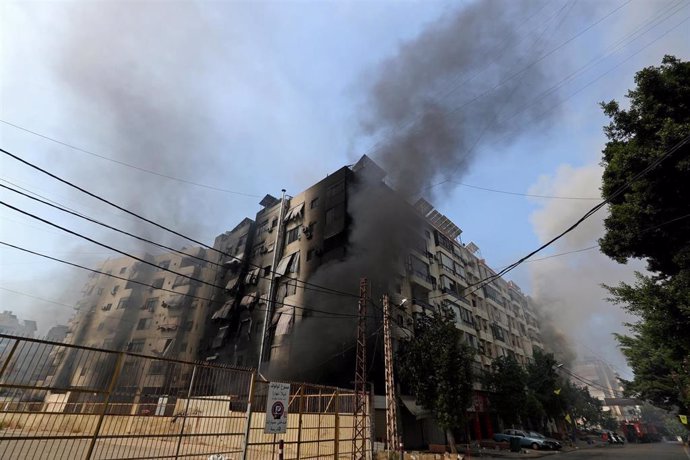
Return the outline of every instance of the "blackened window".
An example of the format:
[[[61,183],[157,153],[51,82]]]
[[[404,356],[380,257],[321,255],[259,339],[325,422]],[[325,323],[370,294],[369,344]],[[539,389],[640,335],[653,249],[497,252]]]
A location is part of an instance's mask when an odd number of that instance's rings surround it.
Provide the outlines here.
[[[152,282],[152,286],[154,289],[158,289],[162,288],[164,283],[164,279],[162,278],[158,278],[160,279],[157,279]]]
[[[137,330],[144,330],[149,329],[149,328],[151,324],[151,318],[143,318],[141,319],[140,319],[137,325]]]
[[[313,199],[312,198],[310,205],[310,209],[314,209],[318,207],[319,203],[319,198],[317,197]]]

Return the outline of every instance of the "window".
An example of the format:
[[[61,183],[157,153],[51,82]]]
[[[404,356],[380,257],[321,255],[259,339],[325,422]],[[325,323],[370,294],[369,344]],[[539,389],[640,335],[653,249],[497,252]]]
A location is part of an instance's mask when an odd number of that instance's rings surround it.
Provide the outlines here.
[[[418,258],[414,256],[410,255],[409,260],[410,268],[412,272],[425,279],[429,277],[429,265]]]
[[[97,291],[97,295],[99,295],[99,296],[103,294],[104,290],[103,288],[98,288]]]
[[[267,219],[260,223],[258,230],[258,233],[259,235],[268,231],[269,227],[269,220]]]
[[[289,273],[299,273],[299,269],[300,255],[299,251],[295,253],[294,253],[291,261],[287,269],[288,274]]]
[[[130,352],[137,353],[141,352],[144,350],[145,340],[134,340],[129,343],[128,347],[128,351]]]
[[[448,277],[444,275],[440,275],[442,289],[447,292],[456,293],[456,284],[453,280]]]
[[[452,273],[454,272],[454,263],[453,259],[448,256],[444,253],[439,251],[438,256],[442,265],[444,269],[445,270]]]
[[[255,245],[252,250],[251,257],[253,258],[257,257],[262,254],[262,250],[264,247],[263,243],[262,243]]]
[[[117,309],[126,309],[128,305],[129,298],[121,298],[117,306]]]
[[[330,186],[327,191],[327,196],[330,198],[334,197],[344,192],[345,188],[345,183],[346,182],[342,181]]]
[[[116,295],[119,290],[119,285],[114,286],[111,290],[111,294],[113,295]]]
[[[310,203],[310,209],[314,209],[318,207],[319,203],[319,198],[317,197],[313,199],[312,199]]]
[[[300,227],[298,226],[294,228],[287,231],[286,236],[286,244],[289,244],[299,239],[300,231]]]
[[[274,217],[271,222],[271,229],[276,227],[278,223],[278,217]]]
[[[468,310],[464,308],[460,308],[460,316],[463,322],[470,325],[474,325],[474,319],[472,313]]]
[[[126,272],[127,268],[128,267],[122,267],[119,272],[119,274],[124,274]]]
[[[163,278],[159,278],[159,279],[154,280],[152,284],[152,288],[156,289],[160,289],[162,288],[164,283],[164,279]]]
[[[112,306],[112,303],[109,303],[102,307],[103,312],[104,311],[108,311],[111,310]]]
[[[144,330],[149,329],[150,326],[152,321],[151,318],[143,318],[141,319],[140,319],[137,325],[137,330]]]
[[[307,252],[307,261],[310,261],[312,258],[314,254],[314,249],[309,249]]]
[[[177,276],[173,284],[173,288],[190,284],[190,278],[182,276]]]
[[[326,212],[325,218],[325,222],[326,226],[331,225],[335,223],[337,219],[337,213],[338,207],[329,208]]]
[[[454,253],[454,245],[452,241],[451,240],[441,233],[435,230],[434,234],[436,238],[436,244],[444,248],[449,251],[449,252]]]
[[[425,237],[428,239],[432,238],[431,237],[431,233],[427,230],[425,230],[424,233],[425,233]]]
[[[97,328],[98,331],[104,330],[103,329],[105,325],[105,323],[104,322],[100,322]]]
[[[238,332],[238,337],[243,338],[245,338],[250,339],[251,327],[251,322],[252,324],[251,318],[245,318],[240,322]]]
[[[158,298],[150,298],[146,300],[143,310],[144,309],[145,309],[151,312],[153,312],[157,304],[158,300]]]
[[[264,267],[263,272],[263,276],[265,277],[270,275],[271,273],[271,265],[267,265],[269,266]]]
[[[166,261],[161,261],[158,265],[159,270],[165,270],[169,268],[170,264],[170,260],[164,260]]]

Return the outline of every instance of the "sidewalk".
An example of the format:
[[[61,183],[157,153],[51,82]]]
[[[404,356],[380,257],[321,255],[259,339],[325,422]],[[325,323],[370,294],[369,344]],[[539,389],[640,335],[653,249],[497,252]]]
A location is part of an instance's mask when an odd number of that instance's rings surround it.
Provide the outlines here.
[[[588,444],[584,442],[579,442],[575,447],[565,446],[560,451],[540,450],[524,449],[520,452],[512,452],[508,450],[500,450],[481,448],[473,448],[468,452],[460,452],[457,454],[438,454],[418,452],[405,452],[404,460],[455,460],[459,459],[466,460],[477,458],[485,459],[498,458],[517,458],[524,459],[548,457],[566,454],[570,452],[587,449],[605,448],[608,444],[602,443]]]

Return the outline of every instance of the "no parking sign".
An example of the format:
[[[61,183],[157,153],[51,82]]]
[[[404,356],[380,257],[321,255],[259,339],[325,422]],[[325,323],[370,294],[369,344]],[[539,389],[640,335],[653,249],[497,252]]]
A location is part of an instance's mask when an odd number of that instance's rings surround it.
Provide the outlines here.
[[[274,434],[285,433],[287,427],[288,409],[290,390],[290,383],[270,382],[268,388],[265,422],[265,427],[264,432],[268,434]]]

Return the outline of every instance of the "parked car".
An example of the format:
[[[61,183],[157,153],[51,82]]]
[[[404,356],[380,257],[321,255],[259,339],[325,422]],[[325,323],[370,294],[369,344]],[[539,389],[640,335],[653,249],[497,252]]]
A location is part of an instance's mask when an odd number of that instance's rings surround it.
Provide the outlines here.
[[[544,442],[549,449],[554,450],[560,450],[562,447],[562,443],[555,439],[546,437],[538,432],[533,432],[531,431],[527,433],[532,437],[544,439]]]
[[[553,449],[556,447],[548,440],[543,436],[536,433],[539,436],[532,436],[531,432],[513,429],[508,429],[503,431],[503,433],[498,433],[494,435],[494,440],[497,442],[505,441],[510,442],[510,438],[519,438],[521,447],[531,448],[535,450],[542,449]]]

